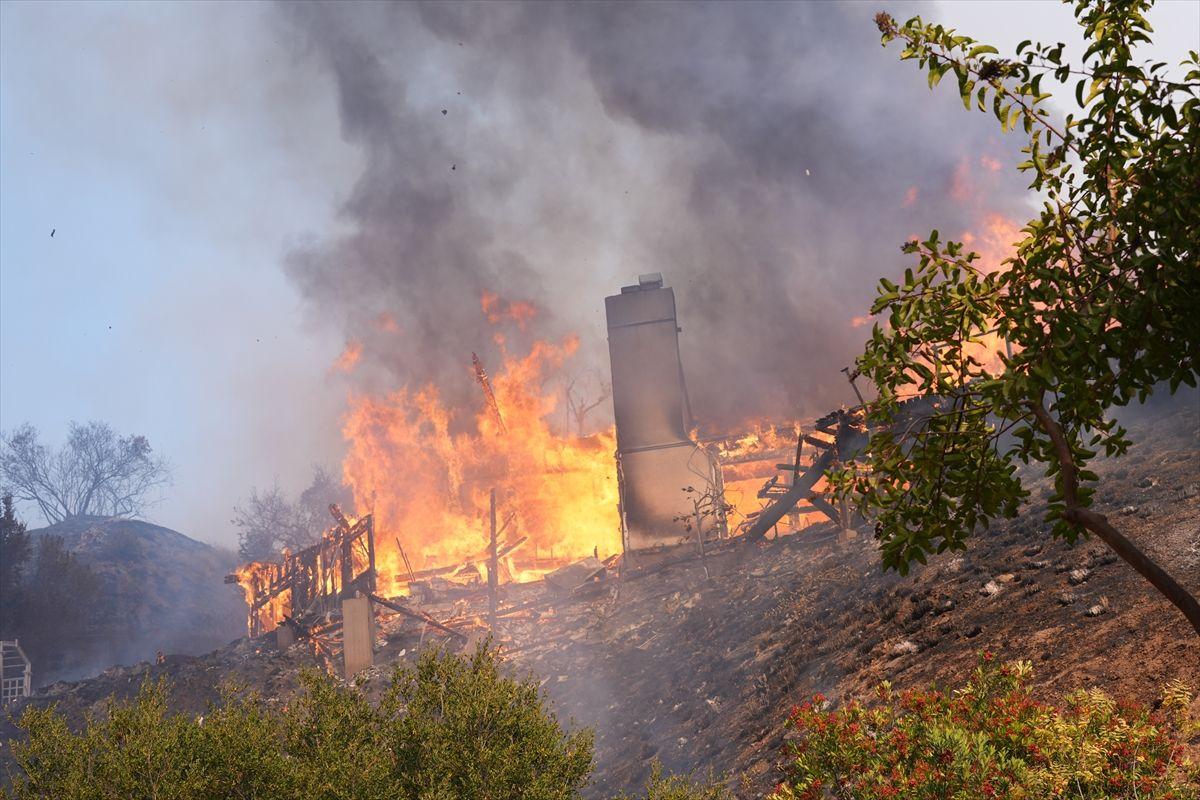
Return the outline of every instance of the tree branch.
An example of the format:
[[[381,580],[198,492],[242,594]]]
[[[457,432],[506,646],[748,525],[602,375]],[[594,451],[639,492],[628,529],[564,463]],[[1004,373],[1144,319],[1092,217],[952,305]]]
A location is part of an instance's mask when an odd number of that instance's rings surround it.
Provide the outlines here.
[[[1066,509],[1063,514],[1064,519],[1093,533],[1138,572],[1182,612],[1200,637],[1200,603],[1169,574],[1108,522],[1105,516],[1081,505],[1078,496],[1078,472],[1070,445],[1061,427],[1039,399],[1029,403],[1032,412],[1051,441],[1060,470],[1062,492]]]

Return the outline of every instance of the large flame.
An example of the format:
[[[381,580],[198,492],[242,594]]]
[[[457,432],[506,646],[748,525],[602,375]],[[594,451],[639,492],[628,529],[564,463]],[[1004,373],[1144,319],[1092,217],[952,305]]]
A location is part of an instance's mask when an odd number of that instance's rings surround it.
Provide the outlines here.
[[[436,387],[401,389],[385,396],[352,395],[342,431],[349,445],[343,476],[354,493],[357,509],[375,513],[377,562],[381,590],[398,591],[409,572],[483,559],[488,547],[490,491],[498,494],[498,526],[505,525],[501,543],[529,537],[515,560],[529,564],[549,558],[564,560],[598,553],[602,559],[620,550],[614,434],[610,430],[586,437],[573,438],[556,434],[547,421],[558,403],[547,384],[578,346],[574,337],[557,344],[538,342],[521,358],[504,352],[501,364],[490,379],[498,414],[489,409],[483,391],[472,409],[449,408]],[[410,562],[405,565],[398,544]]]

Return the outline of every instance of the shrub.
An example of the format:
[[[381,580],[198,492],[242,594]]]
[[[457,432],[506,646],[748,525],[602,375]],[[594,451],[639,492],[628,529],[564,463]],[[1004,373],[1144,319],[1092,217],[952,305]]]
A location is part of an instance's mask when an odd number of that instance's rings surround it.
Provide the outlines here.
[[[793,743],[787,780],[776,789],[775,800],[813,800],[826,797],[871,800],[902,798],[913,800],[974,800],[978,798],[1122,798],[1192,800],[1200,796],[1200,769],[1186,758],[1183,743],[1200,729],[1187,715],[1191,692],[1179,683],[1168,685],[1160,711],[1115,702],[1100,691],[1080,691],[1070,695],[1062,709],[1033,700],[1027,687],[1032,670],[1028,662],[1001,664],[984,652],[971,679],[962,689],[948,694],[938,690],[895,693],[886,682],[878,689],[878,704],[869,708],[855,701],[832,711],[820,695],[793,710],[790,721],[799,738]]]
[[[617,800],[733,800],[733,795],[722,781],[718,780],[710,771],[702,780],[682,775],[668,775],[664,773],[661,763],[656,760],[644,792],[636,798],[624,794]]]
[[[465,659],[434,648],[423,653],[414,666],[397,667],[379,705],[370,704],[360,693],[324,674],[305,673],[300,694],[282,708],[254,694],[227,691],[222,703],[201,717],[168,713],[165,683],[146,683],[132,702],[109,700],[103,713],[89,714],[81,732],[73,732],[54,708],[27,709],[19,721],[28,738],[12,745],[17,765],[11,785],[16,798],[172,798],[410,798],[424,800],[557,800],[577,797],[592,768],[591,731],[564,732],[548,709],[536,683],[503,676],[493,650],[485,645]]]

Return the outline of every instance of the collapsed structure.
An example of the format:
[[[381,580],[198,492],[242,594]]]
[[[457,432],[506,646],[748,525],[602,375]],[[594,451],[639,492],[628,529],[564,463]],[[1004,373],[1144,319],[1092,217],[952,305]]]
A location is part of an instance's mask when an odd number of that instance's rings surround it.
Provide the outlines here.
[[[370,514],[356,520],[348,519],[337,505],[331,504],[329,508],[335,524],[323,534],[320,541],[294,554],[285,553],[281,562],[250,562],[225,579],[225,583],[238,583],[243,587],[248,608],[248,634],[255,636],[273,629],[282,622],[316,617],[335,611],[339,598],[374,592],[376,584],[374,521]]]
[[[815,489],[825,471],[849,455],[851,437],[858,448],[857,427],[847,412],[834,412],[806,426],[793,422],[794,446],[775,430],[769,443],[762,436],[738,434],[699,441],[689,433],[694,427],[679,348],[675,296],[659,273],[650,273],[605,300],[612,381],[623,544],[626,556],[684,543],[694,536],[701,550],[705,540],[730,536],[728,512],[734,509],[726,490],[726,469],[746,483],[762,482],[752,500],[765,502],[763,509],[743,512],[737,532],[758,538],[788,518],[792,529],[803,528],[800,518],[809,514],[822,514],[844,526],[849,522],[844,508],[836,508]],[[786,454],[790,462],[778,463]]]
[[[242,585],[248,607],[248,632],[252,637],[278,628],[280,645],[304,637],[329,663],[340,653],[348,675],[371,663],[373,613],[394,613],[420,622],[423,627],[466,641],[465,628],[493,626],[498,618],[595,595],[596,586],[615,576],[629,581],[681,560],[721,558],[765,536],[803,530],[815,516],[828,517],[846,528],[850,520],[844,507],[836,507],[819,491],[823,473],[857,451],[866,437],[860,410],[841,409],[811,423],[790,422],[726,436],[700,436],[692,417],[680,349],[675,294],[655,272],[605,300],[612,383],[617,493],[622,552],[606,557],[582,552],[526,554],[522,566],[512,556],[530,537],[516,528],[523,500],[519,489],[507,498],[516,506],[497,519],[497,489],[491,488],[490,511],[482,518],[488,547],[454,564],[423,565],[415,571],[394,531],[383,538],[388,551],[377,562],[374,514],[349,519],[335,504],[329,507],[335,524],[315,544],[277,562],[251,562],[225,580]],[[486,400],[486,425],[507,434],[505,412],[479,357],[472,352],[472,368]],[[537,478],[506,465],[484,479]],[[423,609],[442,609],[455,608],[454,618],[437,620]],[[545,586],[546,599],[528,599],[531,581]],[[566,472],[548,469],[540,480],[555,481]],[[472,600],[485,598],[488,606],[472,608]]]

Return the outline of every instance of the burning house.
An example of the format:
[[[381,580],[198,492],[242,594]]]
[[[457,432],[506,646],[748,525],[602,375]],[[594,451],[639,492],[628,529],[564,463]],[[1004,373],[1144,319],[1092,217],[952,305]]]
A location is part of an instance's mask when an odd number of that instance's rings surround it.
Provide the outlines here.
[[[609,577],[651,574],[658,564],[736,551],[740,543],[801,530],[824,516],[845,524],[846,514],[821,496],[822,473],[842,457],[841,443],[855,424],[846,411],[808,423],[759,424],[733,435],[702,434],[692,417],[681,356],[675,294],[655,272],[605,299],[615,428],[593,434],[555,432],[549,421],[556,401],[547,388],[576,343],[537,343],[524,359],[505,352],[499,369],[490,373],[477,353],[471,353],[470,369],[479,390],[478,410],[455,430],[454,417],[433,388],[356,401],[344,427],[351,446],[343,468],[361,516],[351,517],[332,505],[333,524],[316,544],[276,562],[251,562],[226,580],[241,584],[249,608],[248,629],[251,636],[278,629],[281,643],[304,637],[331,665],[340,651],[347,670],[370,663],[371,629],[349,630],[351,620],[370,620],[373,613],[396,614],[419,622],[423,629],[465,640],[469,628],[495,625],[498,619],[551,604],[594,596]],[[500,301],[485,294],[483,309],[491,321]]]
[[[329,508],[335,524],[322,534],[320,541],[294,554],[284,552],[281,562],[250,562],[225,579],[227,583],[238,583],[243,589],[248,609],[248,632],[252,636],[271,630],[285,621],[319,616],[337,610],[337,598],[372,592],[376,589],[376,571],[374,525],[372,514],[356,520],[348,519],[335,504]]]

